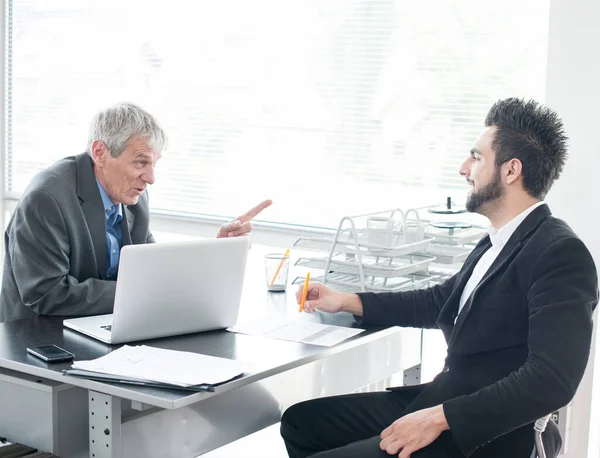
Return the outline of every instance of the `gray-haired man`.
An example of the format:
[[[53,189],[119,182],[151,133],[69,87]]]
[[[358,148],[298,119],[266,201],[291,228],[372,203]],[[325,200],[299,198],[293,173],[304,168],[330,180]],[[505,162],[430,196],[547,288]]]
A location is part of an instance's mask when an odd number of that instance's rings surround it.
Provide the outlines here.
[[[92,315],[112,312],[120,250],[123,245],[155,242],[149,228],[149,211],[146,187],[155,181],[154,168],[166,146],[166,136],[152,115],[132,104],[118,104],[97,114],[92,121],[86,153],[62,159],[37,175],[25,191],[10,220],[5,235],[5,256],[0,305],[0,322],[38,315]],[[272,202],[267,200],[232,222],[221,226],[217,237],[247,235],[252,227],[249,221]]]

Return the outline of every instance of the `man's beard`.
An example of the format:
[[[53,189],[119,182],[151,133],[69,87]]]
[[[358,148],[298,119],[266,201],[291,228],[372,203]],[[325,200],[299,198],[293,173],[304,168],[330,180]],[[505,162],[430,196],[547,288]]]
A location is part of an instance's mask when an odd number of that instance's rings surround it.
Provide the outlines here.
[[[467,211],[481,213],[482,208],[485,204],[493,202],[503,196],[503,189],[501,183],[500,169],[498,167],[495,172],[491,182],[481,189],[477,191],[473,190],[467,197],[466,206]]]

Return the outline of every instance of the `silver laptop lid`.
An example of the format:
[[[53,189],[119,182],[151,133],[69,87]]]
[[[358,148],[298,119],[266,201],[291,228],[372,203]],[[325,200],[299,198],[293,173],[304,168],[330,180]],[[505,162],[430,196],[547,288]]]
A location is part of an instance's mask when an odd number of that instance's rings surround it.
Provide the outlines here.
[[[249,237],[235,238],[210,239],[188,242],[144,244],[124,246],[121,251],[112,324],[111,344],[231,327],[236,323],[240,302],[249,244]]]

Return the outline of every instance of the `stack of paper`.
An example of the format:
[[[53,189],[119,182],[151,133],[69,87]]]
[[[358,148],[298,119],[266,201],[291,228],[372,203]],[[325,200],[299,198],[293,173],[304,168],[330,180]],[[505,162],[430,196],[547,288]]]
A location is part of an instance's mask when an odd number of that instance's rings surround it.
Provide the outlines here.
[[[248,369],[247,365],[237,361],[194,353],[162,349],[143,345],[144,346],[124,346],[102,357],[88,361],[77,361],[72,364],[73,369],[64,372],[69,375],[83,376],[98,380],[154,386],[169,386],[185,388],[196,388],[193,390],[210,390],[214,386],[237,377]]]
[[[250,323],[238,325],[228,328],[227,331],[238,333],[252,335],[258,335],[276,339],[286,340],[324,346],[332,346],[337,344],[364,331],[364,329],[343,327],[323,324],[307,321],[300,319],[289,319],[285,317],[269,316]]]

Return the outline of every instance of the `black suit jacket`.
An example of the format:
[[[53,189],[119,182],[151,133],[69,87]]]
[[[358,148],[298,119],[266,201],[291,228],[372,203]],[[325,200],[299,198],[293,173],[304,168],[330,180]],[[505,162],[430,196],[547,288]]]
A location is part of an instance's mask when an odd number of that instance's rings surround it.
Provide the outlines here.
[[[587,363],[592,335],[592,313],[598,301],[598,279],[593,259],[583,243],[564,222],[552,216],[547,206],[543,205],[534,210],[519,226],[469,298],[455,323],[461,294],[477,262],[491,244],[488,236],[482,239],[465,262],[459,273],[441,285],[423,290],[395,293],[360,293],[364,309],[362,321],[366,323],[441,329],[449,346],[444,370],[431,383],[427,384],[409,407],[408,412],[442,404],[454,442],[466,457],[484,445],[565,405],[573,398]]]
[[[106,262],[106,220],[104,208],[96,180],[91,157],[86,153],[62,159],[35,176],[21,198],[5,231],[5,254],[0,305],[0,322],[37,315],[94,315],[112,312],[116,288],[114,281],[105,280]],[[149,230],[149,218],[148,199],[145,192],[135,206],[125,206],[121,224],[123,245],[150,242],[154,240]]]

